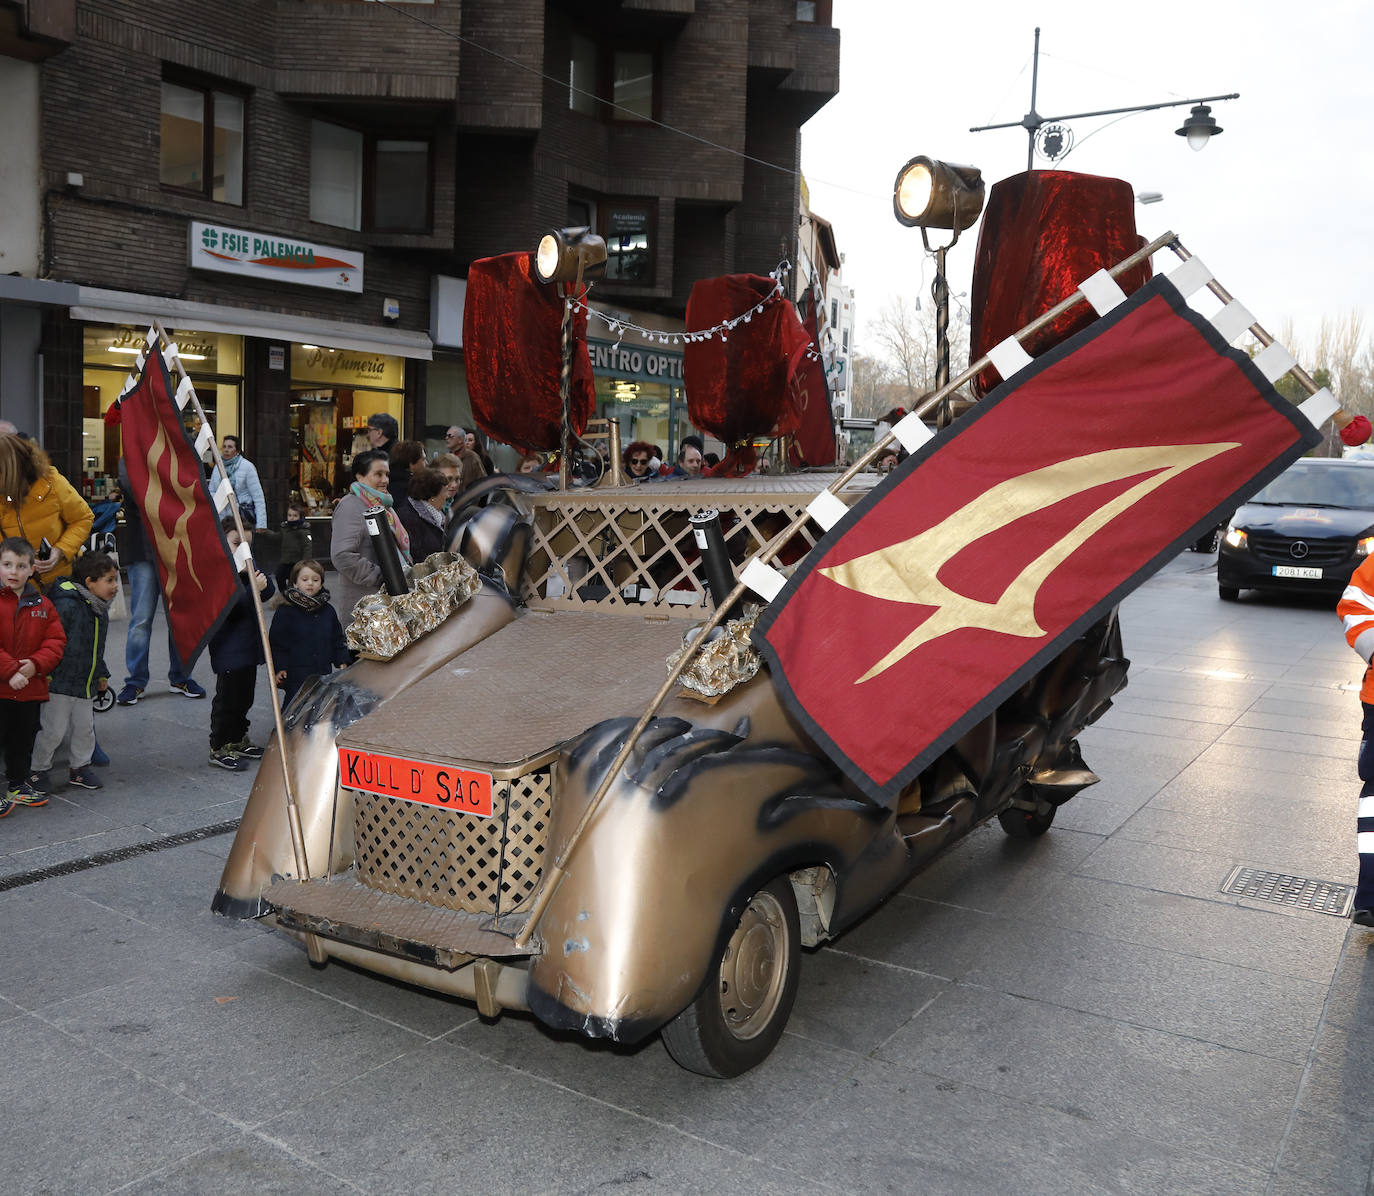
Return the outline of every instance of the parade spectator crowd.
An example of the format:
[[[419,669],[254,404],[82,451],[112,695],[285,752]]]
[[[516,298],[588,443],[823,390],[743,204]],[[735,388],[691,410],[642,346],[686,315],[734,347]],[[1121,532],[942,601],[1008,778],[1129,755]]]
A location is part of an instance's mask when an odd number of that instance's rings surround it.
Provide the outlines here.
[[[95,702],[135,706],[150,686],[151,629],[162,594],[156,557],[122,459],[118,471],[124,533],[115,556],[113,535],[92,535],[93,510],[32,439],[0,420],[0,745],[6,769],[0,819],[21,807],[41,808],[62,785],[94,790],[104,787],[94,769],[111,763],[95,735]],[[329,556],[334,571],[332,591],[311,543],[306,498],[293,498],[277,528],[280,552],[273,578],[249,558],[240,572],[241,591],[206,646],[215,682],[209,722],[210,764],[231,771],[246,771],[264,752],[249,736],[249,715],[264,657],[252,591],[270,610],[275,683],[287,704],[310,680],[352,661],[342,629],[358,599],[382,587],[382,571],[364,513],[378,507],[406,566],[446,547],[448,522],[465,493],[496,470],[476,433],[457,424],[446,429],[444,450],[428,459],[420,441],[401,441],[395,417],[377,412],[367,422],[368,449],[353,456],[348,487],[333,506]],[[229,480],[248,544],[269,527],[269,510],[257,470],[233,434],[221,438],[222,466],[205,466],[211,490]],[[636,440],[623,453],[624,472],[632,482],[703,477],[716,462],[697,436],[684,437],[670,465],[659,447]],[[114,690],[105,658],[112,607],[123,615],[121,570],[129,582],[123,682]],[[169,690],[190,699],[206,698],[208,690],[192,676],[197,661],[182,661],[168,627]],[[556,458],[531,452],[519,460],[518,473],[544,473],[557,469]],[[239,525],[227,517],[222,526],[230,549],[239,547]]]

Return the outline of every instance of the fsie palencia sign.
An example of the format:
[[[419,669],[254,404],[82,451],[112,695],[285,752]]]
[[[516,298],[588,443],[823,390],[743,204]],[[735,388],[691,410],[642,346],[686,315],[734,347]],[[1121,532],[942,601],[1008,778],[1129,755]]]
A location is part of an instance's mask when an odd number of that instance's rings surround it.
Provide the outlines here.
[[[189,228],[189,264],[192,268],[251,277],[258,279],[360,293],[363,289],[363,253],[278,235],[255,232],[217,224],[191,222]]]

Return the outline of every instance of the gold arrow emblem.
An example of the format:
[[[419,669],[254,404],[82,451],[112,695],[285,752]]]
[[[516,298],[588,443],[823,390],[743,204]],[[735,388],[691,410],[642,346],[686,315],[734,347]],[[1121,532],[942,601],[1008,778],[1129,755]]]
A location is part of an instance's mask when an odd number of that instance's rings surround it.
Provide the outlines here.
[[[1035,599],[1050,574],[1091,536],[1152,491],[1192,467],[1239,446],[1239,441],[1110,449],[1073,458],[1000,482],[937,524],[910,538],[819,571],[825,576],[856,592],[903,603],[935,607],[931,615],[855,682],[859,684],[877,676],[921,646],[959,629],[975,628],[1033,639],[1047,634],[1035,619]],[[937,578],[941,568],[963,549],[984,536],[1068,498],[1098,486],[1146,473],[1150,475],[1099,507],[1031,562],[993,603],[971,598],[948,588]]]

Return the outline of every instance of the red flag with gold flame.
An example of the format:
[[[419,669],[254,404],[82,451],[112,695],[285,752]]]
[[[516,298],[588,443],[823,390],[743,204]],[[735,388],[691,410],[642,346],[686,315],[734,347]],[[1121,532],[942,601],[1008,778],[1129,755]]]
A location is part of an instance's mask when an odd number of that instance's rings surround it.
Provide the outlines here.
[[[889,802],[950,745],[1177,552],[1322,439],[1311,423],[1161,277],[1068,341],[1048,351],[910,457],[827,533],[757,623],[754,636],[790,709],[843,770],[870,795]]]
[[[137,385],[123,395],[119,403],[123,453],[133,493],[137,498],[149,544],[156,559],[171,634],[180,658],[190,666],[224,618],[240,590],[237,572],[191,438],[173,396],[174,389],[160,352],[150,352]]]

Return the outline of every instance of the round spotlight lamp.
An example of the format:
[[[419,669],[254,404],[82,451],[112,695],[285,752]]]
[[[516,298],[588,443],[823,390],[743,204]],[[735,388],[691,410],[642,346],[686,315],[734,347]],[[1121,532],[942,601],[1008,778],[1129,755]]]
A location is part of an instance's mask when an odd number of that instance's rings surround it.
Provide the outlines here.
[[[943,162],[924,156],[917,156],[909,161],[898,174],[893,191],[894,212],[898,221],[907,227],[940,228],[959,232],[971,226],[981,214],[985,198],[985,186],[979,168]]]
[[[1190,148],[1198,152],[1205,147],[1211,137],[1222,134],[1223,130],[1215,121],[1211,114],[1211,107],[1206,104],[1199,104],[1192,107],[1189,115],[1179,129],[1175,130],[1176,134],[1185,137]]]
[[[569,282],[598,275],[604,271],[607,254],[604,240],[591,232],[589,227],[581,226],[553,230],[542,237],[535,252],[534,265],[537,278],[542,282]]]

